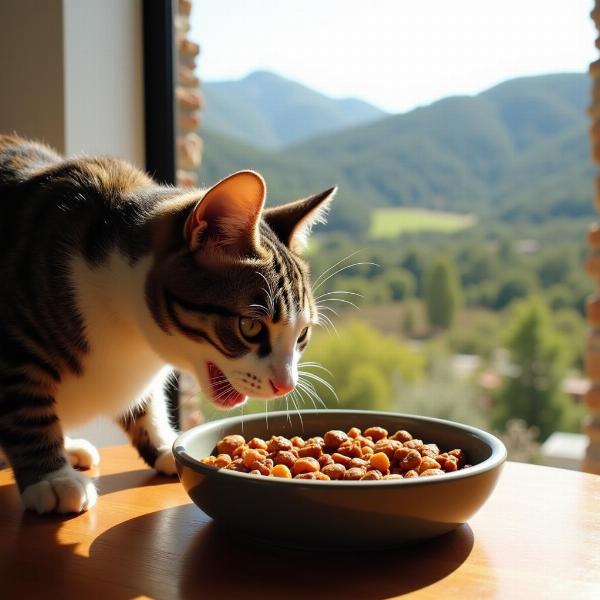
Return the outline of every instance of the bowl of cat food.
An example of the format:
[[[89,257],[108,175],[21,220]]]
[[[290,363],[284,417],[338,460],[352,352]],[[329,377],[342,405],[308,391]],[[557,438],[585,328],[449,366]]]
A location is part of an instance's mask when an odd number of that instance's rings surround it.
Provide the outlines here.
[[[193,502],[220,526],[256,538],[284,545],[341,548],[361,546],[397,546],[431,538],[450,532],[464,523],[483,505],[494,489],[506,456],[506,449],[500,440],[480,429],[440,419],[393,413],[343,410],[305,410],[294,414],[282,412],[227,418],[198,426],[180,435],[173,447],[180,480]]]

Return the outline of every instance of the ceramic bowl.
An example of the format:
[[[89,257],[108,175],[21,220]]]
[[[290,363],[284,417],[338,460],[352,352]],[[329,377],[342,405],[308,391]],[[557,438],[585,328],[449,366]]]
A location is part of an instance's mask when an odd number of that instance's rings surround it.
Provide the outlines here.
[[[200,425],[180,435],[173,447],[180,479],[186,491],[194,503],[221,526],[254,537],[286,545],[346,548],[357,546],[396,546],[445,534],[466,522],[484,503],[495,488],[507,451],[499,439],[477,428],[449,421],[412,415],[381,412],[341,410],[305,410],[290,415],[285,412],[269,413],[267,421],[264,414],[228,418]],[[211,467],[200,462],[201,458],[210,455],[221,438],[229,434],[243,434],[247,440],[256,436],[267,440],[272,435],[312,437],[333,429],[347,430],[354,426],[364,429],[370,426],[382,426],[392,433],[400,429],[407,430],[426,443],[436,443],[443,451],[459,448],[464,450],[471,468],[433,477],[376,481],[325,481],[299,480],[257,476]]]

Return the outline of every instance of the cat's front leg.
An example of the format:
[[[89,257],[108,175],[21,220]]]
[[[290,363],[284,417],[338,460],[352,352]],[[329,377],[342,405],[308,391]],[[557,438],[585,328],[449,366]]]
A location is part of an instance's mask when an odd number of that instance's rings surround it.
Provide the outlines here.
[[[80,469],[89,469],[90,467],[98,465],[100,461],[100,456],[96,447],[87,440],[79,438],[72,438],[65,436],[64,439],[64,445],[67,456],[71,465]]]
[[[42,513],[54,512],[65,513],[79,513],[92,507],[97,502],[97,492],[92,481],[71,467],[65,454],[63,433],[54,408],[54,398],[47,393],[31,390],[26,393],[14,390],[0,390],[0,443],[11,465],[26,508]]]
[[[157,386],[154,391],[120,418],[119,422],[144,461],[161,473],[168,475],[172,475],[176,473],[175,461],[172,452],[172,446],[178,434],[171,425],[168,412],[166,396],[162,386]]]

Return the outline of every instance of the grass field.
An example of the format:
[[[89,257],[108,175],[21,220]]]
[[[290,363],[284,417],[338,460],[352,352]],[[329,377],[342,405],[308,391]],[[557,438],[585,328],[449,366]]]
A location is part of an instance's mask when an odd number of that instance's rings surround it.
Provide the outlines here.
[[[473,226],[477,221],[477,216],[469,214],[462,214],[420,209],[395,207],[397,208],[382,208],[374,210],[370,234],[374,238],[396,237],[405,233],[422,232],[445,232],[450,233]]]

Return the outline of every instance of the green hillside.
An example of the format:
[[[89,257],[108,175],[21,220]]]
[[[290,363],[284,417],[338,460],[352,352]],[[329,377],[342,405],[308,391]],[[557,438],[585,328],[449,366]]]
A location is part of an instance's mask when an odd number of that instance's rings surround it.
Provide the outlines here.
[[[307,139],[313,136],[343,129],[380,118],[387,113],[359,99],[333,99],[299,84],[269,72],[257,71],[238,81],[208,82],[203,85],[203,91],[206,101],[206,108],[203,113],[204,122],[209,129],[249,143],[259,148],[273,148]]]
[[[284,152],[270,152],[258,149],[208,129],[202,129],[205,150],[199,173],[201,186],[208,186],[231,173],[243,169],[252,169],[262,173],[267,183],[267,203],[273,205],[304,197],[331,187],[341,182],[343,178],[340,173],[325,162],[316,162],[309,159],[295,159]],[[369,221],[370,205],[364,202],[348,183],[344,182],[339,201],[335,202],[329,219],[334,228],[349,231],[361,231]]]
[[[415,207],[473,213],[488,217],[497,216],[504,220],[540,222],[560,217],[593,215],[591,176],[585,107],[589,101],[589,78],[582,74],[560,74],[518,79],[506,82],[474,97],[451,97],[404,114],[389,116],[372,123],[313,138],[277,151],[260,150],[209,130],[204,130],[205,154],[201,174],[203,180],[210,182],[238,168],[254,168],[264,173],[275,201],[301,196],[335,184],[340,184],[340,193],[331,221],[333,227],[366,231],[370,209],[378,207]],[[294,121],[293,111],[287,118]]]

